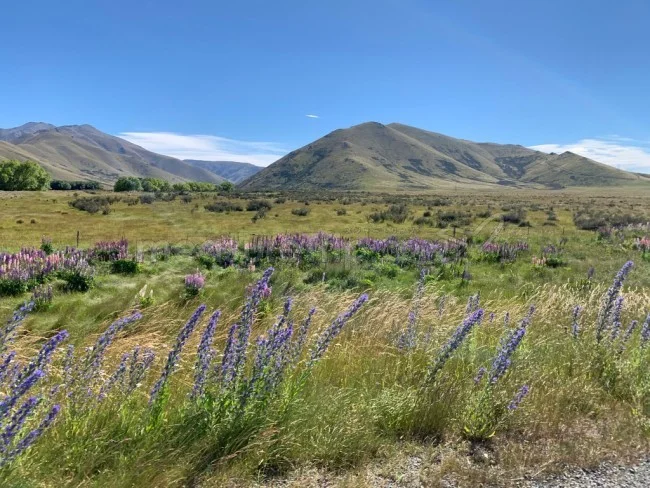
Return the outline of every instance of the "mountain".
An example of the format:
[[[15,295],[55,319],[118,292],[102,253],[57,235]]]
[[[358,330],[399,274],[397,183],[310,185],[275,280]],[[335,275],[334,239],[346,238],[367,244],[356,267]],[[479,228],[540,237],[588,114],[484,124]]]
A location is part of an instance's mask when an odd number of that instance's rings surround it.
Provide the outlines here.
[[[287,155],[240,184],[242,190],[290,190],[323,189],[372,191],[423,190],[460,187],[473,188],[506,186],[524,188],[555,188],[569,186],[597,186],[624,185],[647,181],[644,177],[608,166],[569,152],[561,154],[547,154],[517,145],[472,142],[396,123],[385,125],[373,121],[344,129],[339,129]]]
[[[171,182],[198,181],[220,183],[225,179],[204,169],[195,167],[175,158],[154,153],[120,138],[104,133],[89,125],[55,126],[43,123],[29,123],[20,127],[0,130],[0,159],[29,159],[39,162],[55,179],[78,180],[95,180],[109,185],[122,176],[155,177],[164,179]]]
[[[263,169],[263,168],[249,163],[229,161],[213,161],[191,160],[185,160],[183,161],[195,167],[204,169],[236,184],[240,183]]]

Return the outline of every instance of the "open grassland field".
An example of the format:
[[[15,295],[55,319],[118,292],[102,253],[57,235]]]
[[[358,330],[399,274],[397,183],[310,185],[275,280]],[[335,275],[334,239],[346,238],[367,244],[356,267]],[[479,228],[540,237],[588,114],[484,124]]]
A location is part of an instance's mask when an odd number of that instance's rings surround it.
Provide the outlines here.
[[[589,467],[605,459],[631,461],[648,453],[650,430],[650,196],[641,190],[592,189],[568,192],[450,192],[434,195],[375,196],[369,195],[127,195],[57,192],[0,194],[0,485],[22,487],[99,486],[446,486],[511,485],[525,478],[562,470],[569,465]]]

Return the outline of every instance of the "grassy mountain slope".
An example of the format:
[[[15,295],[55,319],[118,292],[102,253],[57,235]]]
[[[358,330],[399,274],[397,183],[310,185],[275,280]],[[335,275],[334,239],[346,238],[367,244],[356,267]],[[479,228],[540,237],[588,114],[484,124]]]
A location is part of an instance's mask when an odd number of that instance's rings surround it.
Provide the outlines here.
[[[547,154],[517,145],[472,142],[396,123],[385,125],[369,122],[346,129],[337,130],[314,142],[287,155],[242,183],[240,188],[247,190],[308,189],[362,190],[366,191],[425,190],[455,186],[503,186],[542,188],[570,186],[607,186],[633,184],[647,179],[591,160],[571,153]]]
[[[437,186],[450,186],[461,183],[471,185],[495,184],[498,180],[493,176],[482,172],[452,158],[415,138],[388,126],[372,122],[341,130],[337,130],[314,142],[287,155],[244,182],[241,187],[248,190],[265,189],[307,189],[312,188],[329,189],[372,190],[425,189]]]
[[[195,167],[204,169],[234,183],[240,183],[263,169],[264,168],[249,163],[230,161],[215,161],[193,160],[185,160],[183,161]]]
[[[193,181],[222,182],[224,179],[206,170],[192,166],[178,159],[157,154],[124,140],[104,133],[88,125],[45,128],[41,130],[21,130],[11,129],[5,131],[5,137],[10,139],[10,143],[5,142],[0,148],[0,158],[34,159],[42,164],[55,178],[72,179],[91,179],[106,183],[111,183],[121,176],[158,177],[172,182]]]

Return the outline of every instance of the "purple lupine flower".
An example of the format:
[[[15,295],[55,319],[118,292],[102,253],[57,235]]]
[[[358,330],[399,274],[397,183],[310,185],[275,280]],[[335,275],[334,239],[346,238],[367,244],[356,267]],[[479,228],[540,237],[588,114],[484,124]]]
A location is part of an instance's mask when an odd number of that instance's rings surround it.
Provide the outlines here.
[[[572,319],[572,334],[574,338],[577,338],[579,334],[580,329],[578,319],[580,314],[582,310],[582,308],[580,305],[576,305],[573,310]]]
[[[649,339],[650,339],[650,314],[648,314],[642,326],[641,331],[641,346],[644,347]]]
[[[437,356],[428,368],[428,380],[432,381],[448,360],[452,356],[453,352],[459,348],[474,327],[480,323],[484,314],[484,310],[480,309],[467,316],[457,328],[452,336],[446,344],[442,347]]]
[[[603,297],[597,320],[596,339],[599,343],[602,339],[602,335],[607,328],[610,322],[609,322],[624,282],[633,265],[633,261],[627,261],[617,274],[612,284]]]
[[[520,389],[507,407],[509,411],[513,411],[517,409],[523,400],[528,394],[530,390],[528,385],[523,385]]]
[[[168,358],[161,375],[159,379],[155,384],[151,391],[150,398],[150,404],[154,403],[161,391],[166,385],[173,371],[183,347],[185,343],[193,331],[206,308],[206,305],[202,304],[196,310],[185,325],[181,329],[177,337],[175,345],[169,353]]]
[[[190,296],[194,296],[198,295],[200,291],[204,288],[205,284],[205,277],[198,270],[196,273],[192,274],[186,276],[184,281],[186,293]]]
[[[317,340],[312,349],[308,366],[310,367],[322,357],[331,343],[339,334],[345,325],[350,319],[368,300],[368,294],[362,294],[350,307],[346,312],[342,314],[329,326],[323,332]]]
[[[101,401],[105,399],[108,394],[116,384],[123,381],[127,370],[127,362],[130,356],[130,353],[124,353],[116,369],[108,380],[104,384],[101,388],[98,396],[98,400]]]
[[[0,435],[0,454],[4,454],[11,443],[23,427],[26,419],[33,411],[37,406],[40,400],[38,397],[30,397],[27,401],[22,404],[15,412],[5,427]]]
[[[23,439],[19,441],[15,448],[0,460],[0,466],[1,466],[14,459],[21,454],[39,438],[51,425],[60,411],[61,406],[57,404],[52,407],[43,421],[39,425],[38,427],[27,434]]]
[[[0,419],[9,412],[18,401],[27,391],[33,387],[38,380],[44,376],[44,374],[41,370],[37,370],[14,386],[4,400],[0,401]]]
[[[215,353],[212,347],[214,336],[221,311],[217,310],[211,316],[202,336],[197,352],[197,360],[195,370],[195,378],[193,390],[191,396],[194,398],[201,396],[204,390],[209,368]]]

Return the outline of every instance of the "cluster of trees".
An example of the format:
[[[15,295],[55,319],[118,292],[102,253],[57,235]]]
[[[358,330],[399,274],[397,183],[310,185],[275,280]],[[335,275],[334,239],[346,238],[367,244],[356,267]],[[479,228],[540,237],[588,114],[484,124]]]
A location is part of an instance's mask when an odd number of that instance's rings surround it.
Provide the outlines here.
[[[34,191],[43,190],[49,188],[50,177],[46,171],[37,163],[29,161],[6,160],[8,161],[0,161],[0,191]]]
[[[114,192],[142,191],[147,192],[169,192],[173,191],[180,192],[216,192],[220,191],[225,192],[230,192],[235,186],[230,182],[224,182],[219,185],[205,182],[191,182],[171,184],[163,179],[155,178],[122,177],[117,180],[114,186]]]
[[[0,191],[34,191],[51,189],[56,190],[97,190],[101,188],[100,183],[95,181],[74,181],[56,180],[50,181],[50,176],[38,163],[30,161],[6,160],[0,162]],[[233,183],[226,181],[218,185],[205,182],[191,182],[171,184],[167,181],[156,178],[120,177],[114,185],[114,192],[142,191],[147,192],[231,192],[234,188]]]
[[[73,190],[97,190],[101,188],[101,183],[94,181],[77,181],[55,180],[50,181],[50,189],[58,191]]]

